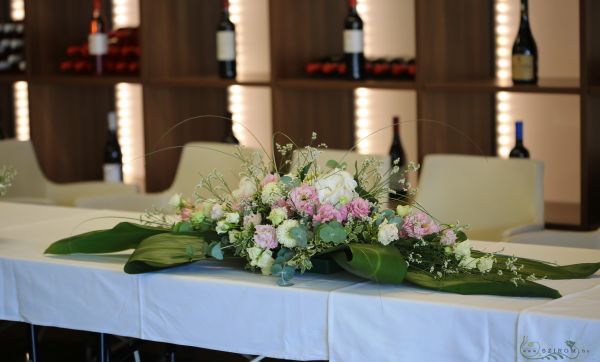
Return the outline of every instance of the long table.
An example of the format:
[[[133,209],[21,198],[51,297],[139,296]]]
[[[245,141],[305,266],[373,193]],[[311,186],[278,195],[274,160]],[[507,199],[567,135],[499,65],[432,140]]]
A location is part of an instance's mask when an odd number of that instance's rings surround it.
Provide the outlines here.
[[[565,297],[556,300],[489,296],[468,296],[435,292],[407,285],[381,285],[365,281],[345,273],[329,275],[307,274],[295,277],[293,287],[278,287],[274,278],[245,272],[242,265],[206,261],[166,271],[140,275],[125,274],[122,269],[128,254],[51,256],[43,255],[44,249],[53,241],[73,234],[112,226],[124,218],[138,218],[136,214],[102,210],[92,210],[0,203],[0,319],[113,334],[246,354],[301,360],[360,361],[528,361],[548,353],[562,353],[579,361],[600,361],[600,274],[585,280],[542,281],[547,285],[558,289]],[[593,250],[501,243],[475,242],[477,248],[562,263],[591,262],[600,261],[600,250]]]

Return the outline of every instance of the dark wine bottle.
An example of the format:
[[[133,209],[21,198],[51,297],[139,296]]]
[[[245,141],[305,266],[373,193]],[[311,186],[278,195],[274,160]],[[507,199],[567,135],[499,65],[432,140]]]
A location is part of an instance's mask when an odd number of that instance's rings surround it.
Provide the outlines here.
[[[122,162],[122,154],[120,146],[118,142],[117,133],[117,124],[115,111],[108,113],[108,130],[107,137],[104,149],[104,166],[103,164],[104,181],[107,182],[118,183],[123,181]]]
[[[538,55],[536,43],[532,34],[529,21],[528,8],[528,0],[521,0],[521,13],[519,30],[512,50],[512,75],[513,83],[518,84],[535,84],[538,80]]]
[[[529,158],[529,151],[524,147],[523,140],[523,122],[519,120],[515,122],[515,144],[514,148],[510,151],[509,158]]]
[[[91,55],[94,68],[94,72],[97,76],[103,74],[103,60],[108,51],[108,39],[105,22],[101,14],[101,10],[102,4],[101,0],[93,0],[93,9],[92,18],[90,24],[90,32],[88,36],[88,40],[89,54]]]
[[[349,0],[349,11],[344,24],[344,51],[347,77],[352,80],[361,80],[365,78],[365,64],[364,49],[363,26],[363,22],[358,13],[356,7],[356,0]]]
[[[236,63],[235,40],[235,26],[229,19],[229,0],[223,0],[222,16],[217,28],[216,36],[217,46],[217,58],[219,65],[219,77],[226,79],[234,79],[236,76]]]
[[[226,127],[225,138],[224,136],[223,141],[224,143],[235,144],[240,144],[239,140],[235,137],[235,135],[233,131],[233,115],[231,112],[227,111],[225,115],[226,119],[227,118],[226,123]]]
[[[389,153],[391,165],[390,164],[391,169],[397,166],[402,171],[406,166],[407,162],[400,138],[400,126],[399,128],[400,118],[397,116],[393,116],[393,138]],[[400,181],[402,177],[401,173],[398,172],[390,176],[390,188],[395,192],[390,194],[390,197],[397,200],[402,201],[406,195],[404,188]]]

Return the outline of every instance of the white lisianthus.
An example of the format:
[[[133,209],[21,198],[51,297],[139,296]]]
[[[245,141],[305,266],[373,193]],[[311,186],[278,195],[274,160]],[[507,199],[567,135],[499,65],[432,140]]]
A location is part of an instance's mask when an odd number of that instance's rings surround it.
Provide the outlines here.
[[[469,270],[475,268],[477,265],[478,267],[478,259],[474,258],[470,256],[465,256],[461,258],[458,266]]]
[[[470,257],[471,247],[470,242],[469,240],[465,240],[465,241],[455,244],[454,251],[455,258],[459,260],[468,257]]]
[[[290,234],[291,229],[298,226],[299,222],[296,220],[285,220],[276,229],[277,238],[278,242],[288,248],[291,248],[297,245],[296,241]]]
[[[270,220],[273,225],[276,226],[280,224],[285,220],[287,219],[287,210],[284,208],[273,208],[266,219]]]
[[[271,182],[264,186],[261,195],[261,199],[264,204],[270,205],[275,203],[280,200],[284,197],[283,192],[280,186],[277,182]]]
[[[379,225],[378,232],[378,241],[384,245],[388,245],[392,242],[399,239],[399,230],[395,224],[389,224],[387,221]]]
[[[241,232],[236,230],[232,230],[228,232],[228,238],[230,243],[234,243],[237,242],[241,233]]]
[[[216,229],[217,234],[223,234],[227,233],[230,228],[228,224],[225,220],[221,220],[217,222]]]
[[[238,213],[226,213],[225,216],[226,219],[225,219],[227,223],[234,224],[234,225],[239,223],[240,217]]]
[[[173,195],[172,195],[168,202],[168,205],[174,208],[178,208],[181,206],[182,202],[182,195],[181,193],[177,193]]]
[[[272,251],[270,250],[264,250],[261,254],[256,263],[256,265],[260,268],[263,275],[270,275],[271,273],[271,268],[275,261],[272,257]]]
[[[320,177],[315,181],[314,186],[317,190],[320,202],[323,204],[327,203],[337,207],[353,200],[356,196],[355,190],[357,186],[357,182],[353,178],[348,172],[339,169],[335,169]]]
[[[492,268],[494,263],[494,258],[490,256],[486,256],[484,257],[478,258],[477,267],[478,268],[480,272],[485,273],[489,272]]]
[[[238,188],[232,192],[233,197],[238,200],[252,197],[257,191],[257,187],[255,183],[247,177],[242,177],[239,183]]]
[[[263,249],[257,246],[253,246],[255,247],[247,248],[246,251],[250,260],[250,265],[253,266],[257,266],[258,260],[263,251]]]
[[[396,209],[396,214],[401,217],[404,217],[410,214],[412,210],[412,208],[408,205],[398,205]]]
[[[211,219],[216,220],[220,219],[224,216],[224,212],[223,208],[221,204],[214,204],[211,209],[211,211],[210,215]]]

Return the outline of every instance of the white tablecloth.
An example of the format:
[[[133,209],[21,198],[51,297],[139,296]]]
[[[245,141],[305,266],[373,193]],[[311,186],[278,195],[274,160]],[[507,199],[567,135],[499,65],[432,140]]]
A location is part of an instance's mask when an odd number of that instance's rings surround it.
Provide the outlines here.
[[[573,341],[581,351],[578,360],[599,361],[600,278],[572,281],[545,281],[568,296],[557,300],[484,296],[467,296],[434,292],[406,285],[392,286],[365,282],[344,273],[332,275],[305,274],[294,279],[295,286],[284,288],[276,285],[275,278],[247,273],[237,266],[208,261],[168,271],[141,275],[127,275],[122,270],[128,253],[106,255],[46,256],[41,253],[53,241],[71,234],[113,226],[119,220],[102,218],[106,216],[138,217],[128,213],[0,203],[0,319],[30,322],[36,324],[102,332],[234,352],[293,359],[329,359],[333,361],[506,361],[523,360],[536,349],[563,348],[565,341]],[[512,244],[478,243],[480,247],[505,248],[504,252],[564,263],[600,261],[600,251]],[[524,336],[534,345],[521,352],[520,344]]]

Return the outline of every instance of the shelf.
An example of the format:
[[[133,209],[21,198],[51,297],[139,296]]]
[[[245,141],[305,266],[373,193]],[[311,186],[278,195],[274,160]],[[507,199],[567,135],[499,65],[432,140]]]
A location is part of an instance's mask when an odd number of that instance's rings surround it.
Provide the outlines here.
[[[197,76],[187,77],[180,76],[176,77],[153,78],[144,80],[143,83],[149,85],[179,86],[184,87],[208,87],[225,88],[232,85],[259,86],[270,86],[271,84],[269,80],[234,80],[222,79],[218,77],[204,76]]]
[[[0,84],[17,82],[18,81],[26,80],[27,75],[23,74],[14,74],[8,73],[6,74],[0,74]]]
[[[513,85],[511,81],[504,82],[497,80],[478,80],[458,81],[434,82],[424,83],[424,90],[441,91],[474,92],[498,92],[502,91],[511,92],[542,93],[575,94],[581,94],[581,89],[579,79],[541,79],[537,85]]]
[[[417,90],[417,84],[413,81],[376,80],[354,81],[340,79],[292,78],[290,79],[281,79],[276,81],[275,84],[283,88],[306,89],[350,89],[350,90],[362,87],[369,88],[392,89],[400,89]]]
[[[105,76],[83,75],[73,75],[65,74],[63,75],[35,76],[29,76],[26,80],[33,83],[69,85],[100,85],[98,86],[113,85],[119,83],[140,83],[140,79],[139,76],[115,76],[109,75]]]

